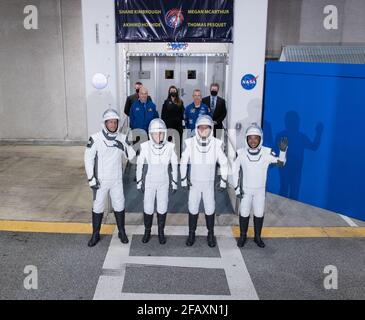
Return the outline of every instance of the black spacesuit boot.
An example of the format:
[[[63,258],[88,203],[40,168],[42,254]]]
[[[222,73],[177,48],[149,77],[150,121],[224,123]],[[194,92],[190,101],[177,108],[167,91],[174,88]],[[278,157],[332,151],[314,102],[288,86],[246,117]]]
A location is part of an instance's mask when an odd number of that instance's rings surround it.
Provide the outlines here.
[[[261,238],[261,232],[263,224],[264,217],[259,218],[254,216],[254,241],[259,247],[264,248],[265,246],[265,245]]]
[[[189,214],[189,235],[187,240],[186,243],[187,246],[191,246],[194,244],[195,240],[195,233],[197,225],[199,214],[194,215],[190,213]]]
[[[127,242],[128,244],[128,238],[125,231],[125,210],[119,212],[115,211],[114,212],[115,217],[118,228],[118,236],[122,243],[126,244]]]
[[[144,222],[145,230],[144,235],[142,239],[143,244],[144,243],[147,243],[150,239],[151,235],[151,231],[153,218],[153,214],[151,215],[144,213]]]
[[[206,214],[205,216],[206,220],[206,224],[208,231],[207,240],[209,248],[210,247],[215,247],[216,245],[216,240],[214,234],[214,230],[215,214],[209,215]]]
[[[92,236],[88,243],[88,246],[91,247],[95,246],[99,241],[100,239],[100,231],[103,217],[103,213],[98,213],[92,212],[92,223],[93,231]]]
[[[165,224],[166,218],[167,213],[163,214],[161,214],[157,213],[158,227],[158,234],[159,242],[160,244],[164,244],[166,243],[166,239],[164,233]]]
[[[240,236],[237,242],[237,246],[239,247],[243,247],[247,239],[247,233],[249,222],[250,217],[244,217],[240,215],[239,217],[240,231]]]

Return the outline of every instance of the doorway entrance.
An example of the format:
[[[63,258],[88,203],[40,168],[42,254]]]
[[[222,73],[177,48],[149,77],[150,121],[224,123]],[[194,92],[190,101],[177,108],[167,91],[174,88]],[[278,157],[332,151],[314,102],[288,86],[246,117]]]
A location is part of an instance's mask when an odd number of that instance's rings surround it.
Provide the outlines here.
[[[175,85],[178,89],[185,106],[192,102],[193,89],[201,89],[203,97],[209,94],[209,87],[211,83],[215,82],[220,85],[220,90],[219,95],[225,98],[227,89],[226,82],[226,71],[228,60],[226,54],[216,54],[174,55],[151,55],[149,56],[139,56],[131,55],[127,56],[127,88],[128,94],[134,91],[134,83],[139,80],[148,88],[149,94],[156,105],[160,115],[164,100],[167,99],[168,89],[171,85]]]

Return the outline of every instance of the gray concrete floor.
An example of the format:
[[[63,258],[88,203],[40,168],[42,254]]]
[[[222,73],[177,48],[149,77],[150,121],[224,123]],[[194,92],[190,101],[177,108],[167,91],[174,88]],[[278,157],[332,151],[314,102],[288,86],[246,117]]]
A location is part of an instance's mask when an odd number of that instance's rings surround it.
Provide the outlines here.
[[[110,241],[111,236],[104,236],[98,246],[89,249],[86,245],[90,235],[30,233],[2,232],[0,234],[0,243],[5,244],[0,246],[0,300],[35,300],[42,299],[61,300],[65,299],[76,300],[89,300],[93,298],[94,293]],[[37,268],[38,282],[38,289],[25,290],[24,281],[28,275],[24,270],[26,266],[33,266]]]
[[[4,232],[0,232],[0,242],[7,244],[0,247],[0,300],[17,299],[58,299],[82,300],[87,299],[131,299],[136,300],[153,299],[207,299],[213,301],[217,299],[245,299],[244,290],[251,292],[250,298],[277,300],[282,299],[365,299],[365,238],[265,238],[266,249],[257,248],[250,237],[244,248],[240,249],[235,246],[235,241],[229,233],[221,232],[218,226],[217,234],[218,244],[211,254],[206,253],[213,248],[207,247],[203,229],[198,230],[199,235],[197,245],[192,248],[184,246],[185,237],[180,234],[181,230],[169,230],[167,245],[159,245],[156,236],[146,245],[141,243],[141,228],[133,230],[133,236],[129,234],[130,244],[122,246],[116,234],[112,236],[103,236],[99,244],[92,249],[86,246],[89,235]],[[38,288],[33,290],[24,289],[24,281],[28,274],[24,273],[24,268],[30,265],[37,267],[38,275]],[[338,274],[338,289],[325,289],[324,282],[327,275],[324,271],[327,265],[336,266]],[[180,254],[173,252],[175,246]]]
[[[162,266],[136,265],[131,264],[126,266],[126,271],[125,278],[123,283],[122,292],[126,293],[179,294],[202,295],[230,295],[230,293],[225,274],[224,269],[212,268],[196,268],[169,266]],[[166,277],[167,273],[170,276]]]
[[[94,248],[87,248],[88,235],[17,232],[0,231],[0,257],[0,299],[134,299],[140,301],[146,299],[302,299],[365,299],[364,246],[364,238],[266,238],[266,249],[257,248],[250,237],[244,249],[237,248],[230,226],[238,224],[238,216],[220,211],[216,218],[217,248],[207,247],[204,213],[199,218],[196,243],[192,249],[185,245],[188,217],[186,213],[168,214],[166,224],[167,243],[162,246],[158,243],[155,217],[150,243],[144,244],[140,243],[143,232],[143,217],[141,212],[127,212],[126,228],[130,241],[126,246],[120,243],[116,232],[111,236],[103,236],[101,242]],[[38,146],[0,145],[0,220],[56,221],[65,222],[90,222],[91,193],[86,180],[83,161],[84,146]],[[265,226],[322,227],[349,226],[348,222],[338,214],[268,193],[266,201]],[[25,290],[23,283],[26,276],[23,268],[31,264],[39,268],[38,290]],[[337,266],[339,286],[337,290],[324,290],[323,282],[326,275],[323,271],[326,265]],[[114,224],[114,214],[106,214],[104,222]],[[132,176],[127,176],[127,182],[133,188]],[[359,226],[365,226],[365,222],[352,219]],[[180,207],[187,204],[180,199]]]
[[[30,146],[8,145],[0,147],[0,182],[1,186],[0,195],[0,220],[7,220],[63,221],[73,221],[88,222],[90,218],[90,205],[92,198],[85,176],[83,158],[84,147],[76,146]]]
[[[251,240],[241,251],[245,262],[260,299],[360,299],[365,300],[365,239],[337,238],[299,238],[281,239],[265,239],[266,246],[264,250],[257,250],[257,246]],[[336,267],[338,276],[338,289],[324,289],[324,279],[329,274],[324,272],[325,267],[330,265]]]

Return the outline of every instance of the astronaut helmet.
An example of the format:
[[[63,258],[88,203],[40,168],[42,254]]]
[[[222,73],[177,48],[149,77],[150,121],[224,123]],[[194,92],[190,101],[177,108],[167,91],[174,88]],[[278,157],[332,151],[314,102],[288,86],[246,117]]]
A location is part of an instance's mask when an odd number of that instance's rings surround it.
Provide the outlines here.
[[[118,113],[115,109],[109,108],[103,114],[103,118],[102,127],[105,134],[110,138],[116,138],[120,130],[120,117]],[[108,120],[112,120],[113,119],[117,120],[117,127],[112,131],[107,127],[106,123]]]
[[[156,118],[151,121],[149,125],[148,132],[150,140],[152,143],[153,147],[160,149],[166,144],[167,138],[167,130],[165,122],[161,119],[160,118]],[[163,136],[161,137],[160,133],[163,133]]]
[[[257,154],[260,152],[263,142],[263,132],[259,125],[256,124],[258,123],[253,123],[247,128],[245,136],[245,145],[249,153],[253,155]]]
[[[208,115],[202,115],[197,118],[195,129],[196,133],[195,135],[199,144],[203,146],[204,146],[208,145],[213,135],[213,130],[214,126],[212,118]],[[200,125],[201,126],[206,126],[210,127],[204,130],[199,130]]]

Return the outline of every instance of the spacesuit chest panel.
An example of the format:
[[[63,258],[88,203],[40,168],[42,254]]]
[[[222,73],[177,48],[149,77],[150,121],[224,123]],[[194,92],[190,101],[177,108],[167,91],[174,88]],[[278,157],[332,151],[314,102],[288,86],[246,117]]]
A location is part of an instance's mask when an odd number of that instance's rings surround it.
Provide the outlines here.
[[[98,171],[99,179],[105,179],[109,180],[120,179],[122,178],[122,150],[118,149],[115,145],[115,141],[112,141],[102,138],[98,140],[97,153],[98,151]]]
[[[243,176],[242,177],[242,186],[245,188],[265,188],[266,185],[267,171],[269,164],[266,157],[265,152],[261,151],[258,155],[253,156],[249,155],[246,150],[241,156],[241,163]]]
[[[166,146],[159,150],[150,145],[148,147],[147,159],[149,164],[164,165],[168,165],[170,161],[171,157],[171,150]]]
[[[168,182],[168,166],[171,160],[172,151],[167,144],[161,150],[157,150],[149,143],[147,150],[146,158],[147,162],[148,168],[146,179],[152,182],[162,182],[166,180],[166,178]]]
[[[190,179],[193,181],[211,181],[215,179],[215,171],[217,159],[217,151],[215,141],[210,142],[209,146],[203,148],[199,146],[197,141],[194,139],[192,144],[190,145],[191,149],[190,157],[191,168]]]

